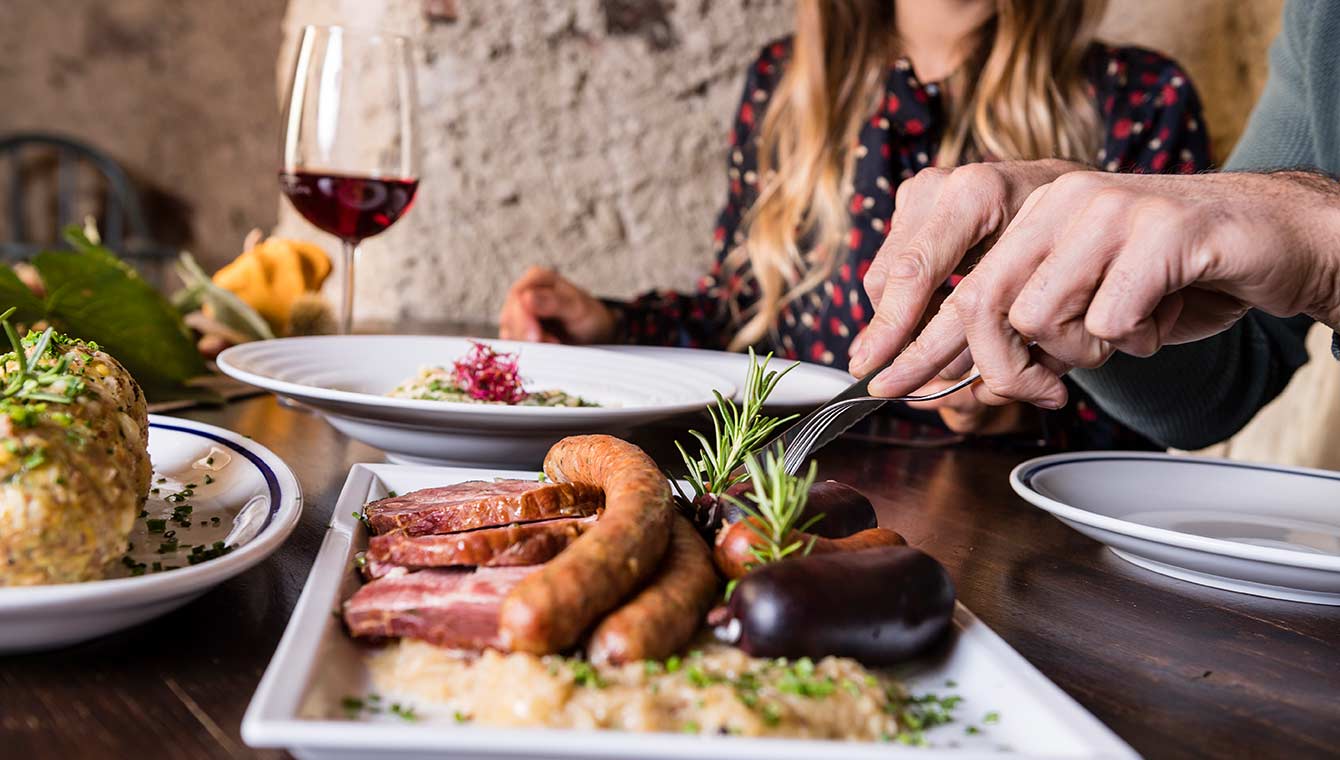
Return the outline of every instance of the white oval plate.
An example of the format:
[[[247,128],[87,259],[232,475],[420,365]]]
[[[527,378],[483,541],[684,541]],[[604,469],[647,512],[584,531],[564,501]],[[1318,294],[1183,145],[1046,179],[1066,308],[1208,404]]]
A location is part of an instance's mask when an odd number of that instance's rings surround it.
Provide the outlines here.
[[[211,425],[166,416],[150,415],[149,451],[154,467],[154,488],[144,509],[149,515],[137,519],[131,538],[131,558],[152,567],[153,562],[181,567],[132,577],[128,568],[121,565],[110,579],[71,584],[0,588],[0,654],[57,648],[135,625],[186,604],[218,584],[254,566],[279,547],[296,525],[303,505],[299,483],[285,463],[268,449],[238,434]],[[165,535],[148,532],[146,520],[170,516],[175,506],[191,504],[190,528],[169,522],[166,530],[175,530],[178,544],[209,546],[220,539],[233,548],[229,553],[191,565],[187,549],[158,554]],[[166,498],[194,482],[194,495],[184,502],[168,502]],[[221,518],[218,527],[212,524],[213,517]],[[204,483],[206,473],[214,482]]]
[[[727,379],[689,367],[589,348],[496,340],[480,340],[501,351],[518,353],[523,380],[532,389],[560,389],[602,405],[597,407],[539,407],[400,399],[384,395],[426,365],[448,365],[468,352],[471,339],[462,337],[357,335],[290,338],[243,344],[226,350],[217,358],[220,369],[234,378],[313,407],[345,434],[381,449],[396,459],[425,462],[538,464],[551,444],[568,435],[599,432],[615,433],[645,423],[703,409],[714,402],[713,389],[732,395],[736,390]]]
[[[1130,452],[1097,452],[1046,456],[1023,463],[1011,472],[1011,485],[1020,496],[1088,536],[1106,544],[1119,557],[1141,567],[1182,580],[1246,594],[1319,604],[1340,605],[1340,473],[1206,458]]]
[[[638,733],[607,730],[491,727],[460,722],[453,716],[412,700],[401,701],[421,718],[410,723],[389,715],[350,716],[341,703],[346,696],[367,694],[372,688],[364,646],[349,637],[343,625],[331,612],[355,587],[353,555],[366,547],[367,533],[353,515],[370,500],[423,488],[479,479],[533,477],[533,471],[354,464],[332,513],[330,526],[282,638],[242,720],[240,732],[245,742],[253,748],[286,748],[303,760],[346,760],[365,757],[383,760],[517,760],[524,758],[555,760],[876,760],[946,758],[958,760],[1012,760],[1018,758],[1133,760],[1139,756],[1109,729],[1058,688],[960,604],[955,611],[956,640],[947,651],[898,666],[897,674],[912,694],[951,691],[960,699],[955,722],[926,731],[927,747],[910,747],[896,743]],[[986,726],[973,718],[1000,711]],[[966,723],[977,723],[978,728],[965,733]]]
[[[769,370],[782,370],[794,363],[798,365],[780,380],[765,406],[770,409],[791,410],[809,410],[831,399],[849,387],[856,380],[844,370],[807,362],[795,362],[775,357],[769,363]],[[734,400],[740,403],[749,366],[748,354],[698,349],[635,345],[603,345],[598,348],[624,354],[666,361],[718,375],[730,381],[737,389]]]

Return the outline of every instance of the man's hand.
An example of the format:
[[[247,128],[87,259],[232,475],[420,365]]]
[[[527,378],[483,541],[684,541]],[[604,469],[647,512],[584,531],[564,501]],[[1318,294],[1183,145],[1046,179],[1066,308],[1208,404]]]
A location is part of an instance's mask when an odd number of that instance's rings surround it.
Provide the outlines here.
[[[861,377],[887,363],[912,337],[934,293],[973,248],[986,250],[1007,226],[1032,191],[1063,174],[1084,169],[1083,165],[1057,160],[971,164],[954,169],[927,168],[898,186],[890,231],[863,281],[875,310],[871,324],[853,341],[850,372]]]
[[[500,337],[504,339],[587,344],[608,342],[614,339],[615,317],[611,310],[587,292],[550,269],[534,266],[512,285],[500,313]]]
[[[870,386],[874,395],[900,395],[945,372],[962,373],[966,348],[984,379],[973,391],[987,405],[1022,399],[1051,409],[1064,404],[1067,392],[1059,377],[1071,367],[1098,367],[1116,350],[1147,357],[1164,345],[1193,341],[1223,331],[1254,306],[1279,317],[1305,313],[1333,327],[1340,325],[1340,190],[1334,181],[1307,173],[1149,176],[1085,172],[1068,174],[1034,192],[992,250],[958,286],[917,339]]]

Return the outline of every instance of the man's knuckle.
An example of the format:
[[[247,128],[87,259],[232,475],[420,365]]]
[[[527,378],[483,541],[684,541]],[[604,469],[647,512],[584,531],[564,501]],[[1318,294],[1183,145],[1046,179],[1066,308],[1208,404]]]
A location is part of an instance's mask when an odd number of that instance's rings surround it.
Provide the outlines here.
[[[912,179],[921,184],[939,184],[952,175],[953,171],[942,167],[928,166],[918,171]]]
[[[882,256],[877,258],[865,275],[862,280],[863,287],[869,295],[874,295],[875,291],[881,288],[886,278],[884,261],[886,259]]]
[[[945,306],[951,306],[963,321],[969,321],[976,315],[984,311],[988,304],[988,295],[986,291],[970,278],[963,280],[954,290],[951,296],[945,302]]]
[[[1103,218],[1111,218],[1130,213],[1132,206],[1128,191],[1119,187],[1104,187],[1094,192],[1086,205],[1085,211],[1087,215]]]
[[[992,378],[983,377],[983,383],[992,394],[1002,398],[1019,398],[1023,388],[1023,384],[1018,373],[998,373]]]
[[[908,245],[906,249],[893,257],[888,266],[888,276],[895,279],[919,283],[923,283],[931,277],[931,267],[929,261],[930,253],[923,240],[913,240]]]
[[[1088,333],[1099,339],[1114,343],[1123,341],[1129,337],[1131,333],[1130,325],[1124,320],[1108,312],[1098,313],[1091,312],[1085,316],[1084,328]]]
[[[1019,334],[1036,341],[1048,340],[1054,336],[1054,320],[1048,317],[1038,305],[1031,301],[1019,300],[1010,308],[1009,319],[1011,325]]]
[[[905,208],[911,195],[918,189],[916,176],[904,181],[898,185],[894,195],[895,209],[895,219],[897,215],[897,210]]]
[[[1091,194],[1096,192],[1106,184],[1101,173],[1084,171],[1066,173],[1054,180],[1052,186],[1066,195],[1075,194]]]
[[[1006,180],[1000,171],[988,164],[979,163],[966,165],[956,170],[955,175],[962,188],[987,199],[1004,197],[1008,188]]]

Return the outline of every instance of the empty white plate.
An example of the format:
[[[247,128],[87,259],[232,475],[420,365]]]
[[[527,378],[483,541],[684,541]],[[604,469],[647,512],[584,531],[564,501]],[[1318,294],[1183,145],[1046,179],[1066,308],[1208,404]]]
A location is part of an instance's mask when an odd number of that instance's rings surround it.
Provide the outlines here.
[[[1109,546],[1118,557],[1149,570],[1186,581],[1251,595],[1340,606],[1340,473],[1334,472],[1154,453],[1096,452],[1047,456],[1025,462],[1011,473],[1011,485],[1019,495],[1081,532]]]
[[[297,524],[303,502],[298,481],[282,460],[266,448],[237,433],[195,421],[151,414],[148,446],[155,478],[143,514],[136,520],[126,561],[105,579],[80,583],[0,588],[0,654],[57,648],[135,625],[180,607],[213,587],[259,563],[279,547]],[[171,520],[174,511],[190,511],[187,520]],[[227,552],[208,551],[217,541]]]
[[[702,411],[714,402],[714,388],[729,396],[736,390],[727,378],[672,363],[591,348],[458,337],[357,335],[290,338],[248,343],[227,349],[217,358],[220,369],[235,379],[297,400],[319,411],[339,431],[384,451],[393,459],[418,462],[539,464],[551,444],[566,436],[585,433],[618,433],[638,425],[688,412]],[[486,343],[501,352],[516,353],[523,381],[530,390],[562,390],[596,403],[597,407],[547,407],[403,399],[384,395],[428,365],[447,366],[470,351],[472,339]]]
[[[855,378],[843,370],[807,362],[796,362],[774,357],[767,366],[769,370],[782,370],[794,363],[798,365],[781,379],[765,405],[769,409],[792,411],[809,410],[833,398],[855,382]],[[749,366],[748,354],[696,349],[634,345],[601,345],[601,349],[666,361],[721,376],[732,382],[737,389],[734,400],[740,403]]]

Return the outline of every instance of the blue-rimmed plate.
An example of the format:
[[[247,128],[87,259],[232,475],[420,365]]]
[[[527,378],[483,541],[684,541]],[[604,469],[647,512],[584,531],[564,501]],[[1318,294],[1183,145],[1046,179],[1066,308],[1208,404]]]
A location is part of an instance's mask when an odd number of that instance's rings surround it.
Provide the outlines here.
[[[229,578],[257,564],[275,550],[294,529],[301,511],[301,491],[295,475],[277,455],[246,437],[218,427],[179,418],[151,415],[148,447],[155,473],[149,498],[130,538],[130,549],[122,563],[107,579],[82,583],[0,589],[0,654],[47,649],[75,643],[140,623],[181,606]]]
[[[1047,456],[1025,462],[1011,473],[1011,485],[1019,495],[1077,530],[1109,546],[1115,555],[1138,566],[1181,580],[1252,595],[1319,604],[1340,605],[1340,472],[1151,453],[1096,452]]]

